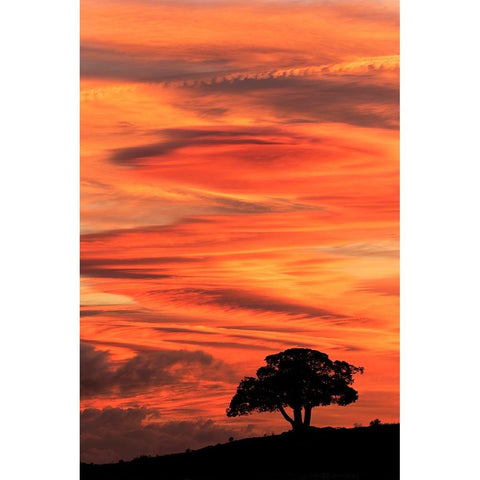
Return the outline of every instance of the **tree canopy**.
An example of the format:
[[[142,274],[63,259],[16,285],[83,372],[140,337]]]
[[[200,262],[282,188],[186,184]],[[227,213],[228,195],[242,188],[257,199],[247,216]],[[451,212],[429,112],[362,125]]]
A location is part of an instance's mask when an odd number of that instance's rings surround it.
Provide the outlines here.
[[[363,373],[363,367],[357,367],[344,361],[330,360],[327,354],[315,350],[304,348],[292,348],[265,358],[266,365],[258,369],[255,377],[245,377],[240,383],[227,411],[227,416],[231,417],[248,414],[252,412],[279,411],[285,419],[291,424],[293,429],[298,429],[310,426],[312,407],[334,404],[345,406],[356,401],[358,397],[358,392],[350,386],[354,381],[353,376],[358,373]],[[289,406],[293,411],[293,419],[284,408]],[[302,409],[304,414],[302,419]]]

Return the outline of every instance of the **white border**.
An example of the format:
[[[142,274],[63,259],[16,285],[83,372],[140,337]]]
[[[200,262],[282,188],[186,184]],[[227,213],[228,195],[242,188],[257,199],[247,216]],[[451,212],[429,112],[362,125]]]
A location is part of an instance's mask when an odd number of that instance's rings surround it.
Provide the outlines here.
[[[458,0],[454,2],[404,0],[401,6],[401,407],[402,479],[434,479],[469,478],[476,474],[477,434],[479,427],[477,408],[478,309],[479,235],[479,130],[478,9],[475,1]],[[50,0],[42,2],[29,1],[4,3],[0,16],[0,44],[2,61],[0,122],[2,127],[0,191],[1,209],[2,300],[3,304],[1,361],[3,377],[1,419],[3,443],[2,478],[26,478],[75,479],[78,475],[78,151],[78,75],[79,1]]]
[[[0,56],[2,60],[0,117],[1,127],[1,169],[0,182],[1,210],[2,344],[0,351],[2,371],[1,420],[2,440],[2,461],[0,465],[0,477],[8,479],[78,479],[79,413],[78,347],[79,339],[78,305],[79,213],[79,54],[79,5],[77,0],[49,0],[43,1],[2,2],[0,16]]]
[[[477,3],[472,1],[447,2],[425,0],[402,2],[401,11],[401,323],[401,479],[433,479],[474,478],[478,473],[477,457],[478,453],[477,373],[478,345],[478,285],[480,232],[478,209],[480,205],[478,132],[479,90],[478,48],[480,44]]]

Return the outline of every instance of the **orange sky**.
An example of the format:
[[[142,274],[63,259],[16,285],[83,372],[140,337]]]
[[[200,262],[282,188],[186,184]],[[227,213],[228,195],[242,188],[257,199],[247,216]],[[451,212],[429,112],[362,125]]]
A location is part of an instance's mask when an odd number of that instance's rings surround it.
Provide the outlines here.
[[[96,463],[192,448],[237,437],[283,431],[289,427],[279,414],[260,414],[228,419],[224,413],[241,377],[254,374],[265,356],[294,346],[314,348],[366,369],[355,383],[360,399],[351,406],[314,408],[313,425],[351,426],[378,418],[385,422],[399,421],[398,172],[398,4],[385,1],[183,1],[81,0],[81,238],[82,441],[82,459]],[[137,441],[113,442],[105,432],[111,423],[118,438],[135,429]]]

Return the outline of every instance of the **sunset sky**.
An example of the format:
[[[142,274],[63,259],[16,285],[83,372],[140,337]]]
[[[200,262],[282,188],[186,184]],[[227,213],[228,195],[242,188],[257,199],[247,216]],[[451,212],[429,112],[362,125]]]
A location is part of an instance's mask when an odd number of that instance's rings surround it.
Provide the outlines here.
[[[221,1],[81,0],[81,391],[82,461],[100,463],[180,451],[238,438],[288,430],[289,426],[277,412],[227,419],[225,412],[241,377],[253,375],[266,356],[293,347],[309,347],[366,369],[354,384],[360,399],[348,407],[318,407],[312,413],[313,426],[351,426],[379,418],[384,422],[399,422],[399,95],[398,2],[378,0],[347,1],[263,0],[252,2]]]

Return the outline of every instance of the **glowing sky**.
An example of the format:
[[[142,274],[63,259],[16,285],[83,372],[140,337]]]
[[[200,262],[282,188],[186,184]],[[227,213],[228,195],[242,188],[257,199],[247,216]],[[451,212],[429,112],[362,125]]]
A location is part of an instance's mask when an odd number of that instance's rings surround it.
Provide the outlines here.
[[[254,374],[265,356],[295,346],[313,348],[366,369],[355,382],[360,399],[351,406],[314,408],[312,425],[350,426],[379,418],[386,422],[398,421],[399,358],[398,225],[399,216],[398,107],[398,4],[390,1],[227,1],[81,0],[81,220],[82,460],[100,462],[178,451],[246,436],[285,431],[289,426],[278,413],[229,418],[224,413],[241,377]]]

